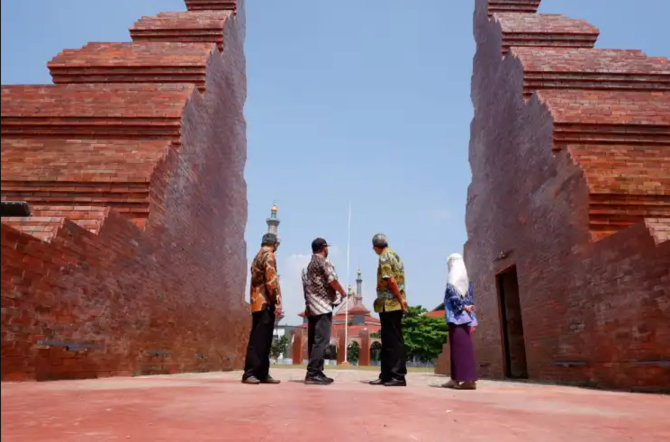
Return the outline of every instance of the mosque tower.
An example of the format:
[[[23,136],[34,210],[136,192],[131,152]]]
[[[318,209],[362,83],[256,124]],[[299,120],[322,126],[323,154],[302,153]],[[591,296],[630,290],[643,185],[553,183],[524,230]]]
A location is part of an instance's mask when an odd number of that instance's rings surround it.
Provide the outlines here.
[[[272,205],[270,217],[265,220],[268,226],[268,232],[273,234],[278,235],[278,228],[280,221],[277,216],[278,209],[276,204]]]
[[[363,282],[362,278],[362,274],[360,268],[359,268],[357,272],[356,286],[356,290],[354,306],[362,306],[363,304],[363,299],[362,282]]]

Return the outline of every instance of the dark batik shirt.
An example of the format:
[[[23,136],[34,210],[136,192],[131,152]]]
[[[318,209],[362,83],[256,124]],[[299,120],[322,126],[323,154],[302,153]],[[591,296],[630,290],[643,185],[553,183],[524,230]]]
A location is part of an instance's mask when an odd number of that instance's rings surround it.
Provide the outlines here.
[[[274,306],[281,305],[281,293],[279,285],[276,260],[274,252],[268,248],[262,248],[258,253],[254,259],[251,266],[251,273],[250,296],[251,311],[256,312],[260,311],[267,306]]]
[[[336,301],[337,292],[330,285],[333,281],[337,280],[337,275],[334,266],[328,259],[321,255],[314,254],[310,262],[307,267],[303,272],[303,285],[306,308],[304,313],[308,316],[314,316],[324,314],[332,313],[333,305]]]

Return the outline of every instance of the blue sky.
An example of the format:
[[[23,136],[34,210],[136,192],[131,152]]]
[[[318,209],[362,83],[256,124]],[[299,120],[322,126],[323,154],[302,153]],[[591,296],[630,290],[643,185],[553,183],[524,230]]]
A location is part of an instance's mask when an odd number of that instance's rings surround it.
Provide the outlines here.
[[[273,200],[279,204],[281,246],[279,256],[288,323],[297,323],[302,301],[298,272],[309,258],[311,239],[321,235],[336,245],[331,254],[343,280],[345,276],[347,204],[352,203],[351,283],[359,266],[363,269],[365,302],[371,308],[377,260],[369,243],[374,232],[385,232],[405,261],[410,303],[432,307],[440,303],[446,275],[446,256],[461,251],[466,238],[464,219],[466,192],[471,177],[467,155],[472,108],[469,95],[474,45],[471,28],[473,0],[369,0],[345,4],[313,0],[247,0],[247,42],[249,93],[246,109],[249,154],[246,172],[249,200],[248,255],[255,253]],[[2,83],[50,83],[46,62],[64,48],[78,48],[90,41],[130,41],[127,29],[139,16],[184,9],[182,0],[11,0],[2,2]],[[589,20],[601,29],[598,47],[641,49],[653,56],[670,56],[669,0],[643,0],[634,5],[628,0],[544,0],[541,12],[560,13]]]

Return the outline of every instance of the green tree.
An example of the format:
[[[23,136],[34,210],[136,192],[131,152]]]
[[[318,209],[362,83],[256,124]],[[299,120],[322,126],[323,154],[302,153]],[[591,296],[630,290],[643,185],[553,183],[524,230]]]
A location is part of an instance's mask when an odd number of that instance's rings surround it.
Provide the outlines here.
[[[408,359],[417,359],[423,362],[429,362],[435,360],[442,350],[442,346],[447,341],[448,329],[444,319],[429,317],[424,314],[428,311],[421,306],[414,306],[409,308],[409,312],[404,315],[403,320],[403,332]]]
[[[358,343],[354,341],[348,346],[347,351],[347,360],[350,362],[358,362],[360,357],[360,347]]]
[[[380,330],[376,332],[371,334],[370,335],[371,338],[381,338],[381,330]]]
[[[381,344],[377,341],[372,344],[370,349],[371,359],[373,361],[380,361],[381,353]]]
[[[273,338],[271,350],[271,356],[276,359],[282,354],[286,354],[288,348],[289,340],[288,336],[285,334],[278,338],[275,335]]]

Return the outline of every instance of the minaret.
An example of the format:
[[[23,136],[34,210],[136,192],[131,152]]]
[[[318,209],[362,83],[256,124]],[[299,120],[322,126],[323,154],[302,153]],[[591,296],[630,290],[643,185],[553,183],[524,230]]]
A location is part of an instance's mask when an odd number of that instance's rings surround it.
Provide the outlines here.
[[[362,291],[362,274],[360,268],[359,268],[357,273],[356,286],[356,298],[355,305],[357,306],[362,305],[363,292]]]
[[[278,209],[276,205],[277,204],[273,204],[270,217],[266,219],[266,222],[268,226],[268,233],[272,233],[273,234],[278,235],[278,226],[280,223],[280,221],[277,216]]]

